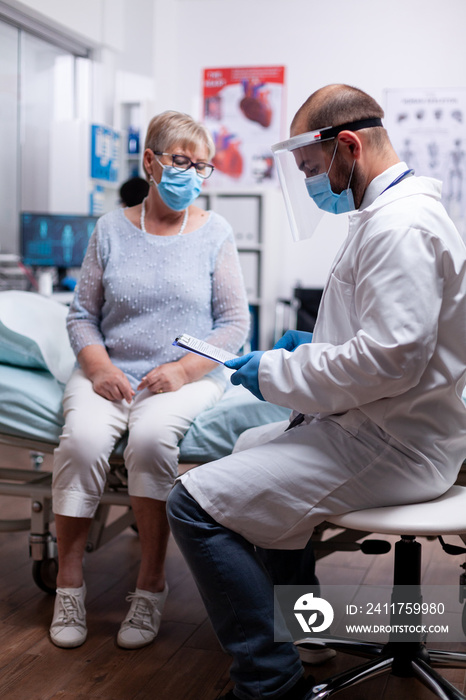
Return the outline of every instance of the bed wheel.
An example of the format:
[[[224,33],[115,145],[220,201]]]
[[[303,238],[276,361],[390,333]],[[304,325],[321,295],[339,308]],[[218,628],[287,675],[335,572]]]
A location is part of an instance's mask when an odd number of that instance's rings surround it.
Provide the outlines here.
[[[33,580],[40,589],[49,594],[55,595],[56,591],[56,579],[58,571],[58,560],[54,558],[48,558],[46,559],[38,560],[33,562],[32,572]]]

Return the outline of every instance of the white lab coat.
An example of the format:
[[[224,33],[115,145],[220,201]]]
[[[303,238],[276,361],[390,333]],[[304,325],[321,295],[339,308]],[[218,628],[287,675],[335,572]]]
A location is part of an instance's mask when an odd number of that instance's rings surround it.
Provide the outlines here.
[[[362,209],[350,216],[348,236],[336,257],[322,299],[312,344],[300,345],[293,353],[283,350],[265,352],[260,362],[259,387],[266,400],[307,414],[306,423],[284,434],[282,426],[274,439],[191,471],[182,479],[185,486],[211,516],[261,547],[296,548],[305,544],[314,526],[331,514],[362,508],[432,499],[450,488],[466,455],[466,410],[461,397],[466,381],[466,247],[440,203],[441,183],[427,178],[410,177],[383,192],[405,166],[399,163],[374,180],[366,193]]]

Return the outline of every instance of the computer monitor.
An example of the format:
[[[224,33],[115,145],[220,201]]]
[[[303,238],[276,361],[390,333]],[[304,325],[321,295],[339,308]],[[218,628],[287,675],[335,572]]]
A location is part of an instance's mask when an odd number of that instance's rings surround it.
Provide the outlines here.
[[[83,261],[90,237],[94,229],[98,217],[77,215],[22,212],[20,219],[20,235],[21,257],[23,264],[34,267],[55,267],[61,270],[80,267]]]

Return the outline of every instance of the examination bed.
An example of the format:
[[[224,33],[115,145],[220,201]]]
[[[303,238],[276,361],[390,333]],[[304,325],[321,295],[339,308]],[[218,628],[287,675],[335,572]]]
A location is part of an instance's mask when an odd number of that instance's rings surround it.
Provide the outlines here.
[[[31,499],[30,519],[0,520],[0,532],[29,530],[30,555],[33,561],[33,577],[38,586],[48,592],[55,592],[56,566],[56,542],[49,528],[53,518],[51,498],[51,472],[42,469],[43,455],[52,453],[57,444],[63,423],[62,400],[64,386],[75,364],[75,359],[69,344],[65,323],[67,308],[58,302],[29,292],[8,291],[0,293],[0,454],[3,446],[30,451],[31,469],[5,467],[0,460],[0,496],[21,497]],[[249,427],[286,419],[290,410],[260,401],[242,387],[229,387],[217,405],[199,415],[180,444],[180,470],[217,459],[230,453],[239,435]],[[124,438],[117,445],[111,457],[111,469],[104,494],[90,530],[86,551],[94,551],[129,526],[134,526],[134,518],[130,506],[123,458]],[[116,518],[109,515],[111,506],[122,506]]]

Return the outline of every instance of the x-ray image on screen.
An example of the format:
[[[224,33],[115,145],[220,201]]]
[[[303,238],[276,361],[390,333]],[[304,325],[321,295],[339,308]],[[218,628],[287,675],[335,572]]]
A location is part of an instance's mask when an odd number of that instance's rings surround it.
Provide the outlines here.
[[[90,237],[94,229],[98,217],[92,216],[66,215],[58,215],[23,212],[21,216],[21,255],[24,265],[43,267],[72,268],[81,266]]]

